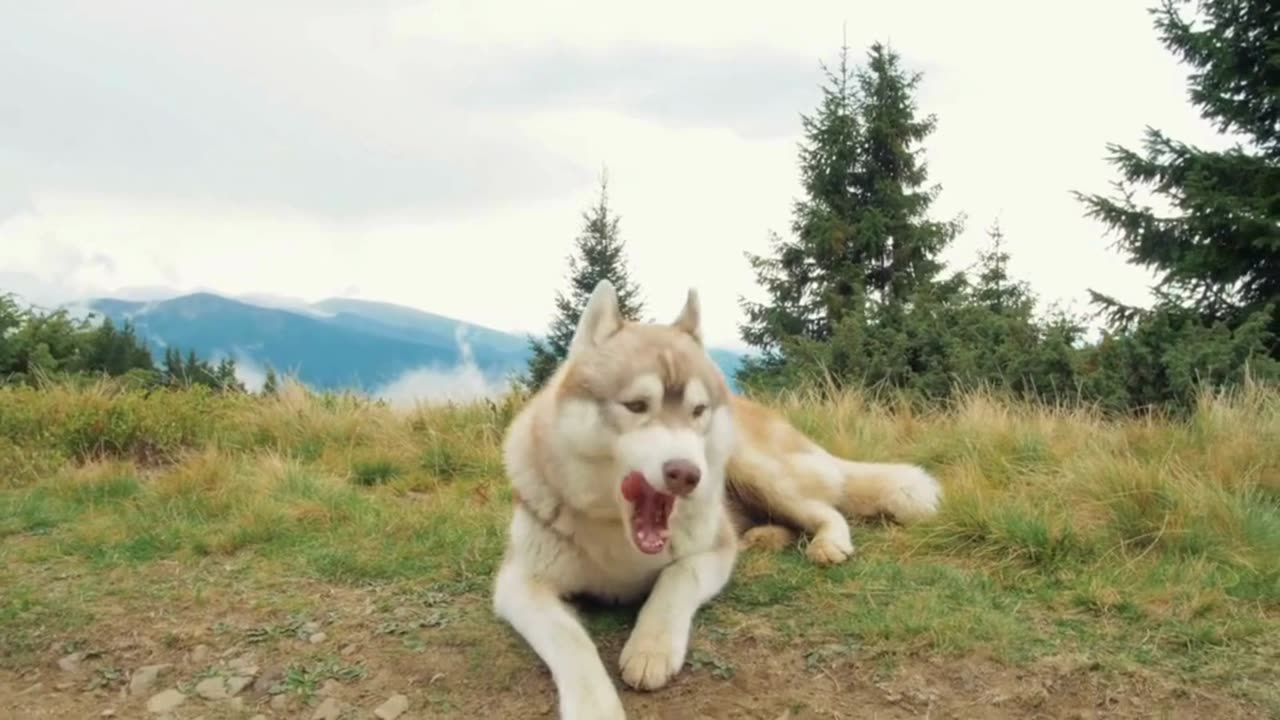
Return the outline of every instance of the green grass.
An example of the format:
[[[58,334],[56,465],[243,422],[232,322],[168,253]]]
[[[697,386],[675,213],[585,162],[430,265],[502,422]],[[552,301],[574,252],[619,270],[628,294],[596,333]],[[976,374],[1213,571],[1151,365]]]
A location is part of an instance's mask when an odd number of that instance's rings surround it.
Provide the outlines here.
[[[922,463],[941,477],[948,494],[940,517],[918,526],[856,525],[856,557],[837,567],[819,569],[806,561],[801,547],[745,554],[726,592],[697,617],[699,637],[716,638],[748,622],[765,641],[805,647],[807,664],[862,651],[891,666],[897,657],[980,655],[1015,665],[1071,653],[1103,673],[1145,669],[1186,682],[1245,688],[1263,702],[1280,703],[1268,680],[1280,655],[1280,394],[1256,387],[1229,397],[1208,397],[1190,418],[1111,419],[1086,411],[1023,406],[977,395],[947,412],[876,408],[854,394],[823,400],[800,396],[779,400],[780,408],[829,449],[868,460],[903,459]],[[99,388],[0,389],[0,636],[0,661],[15,664],[53,638],[81,631],[122,593],[143,597],[177,590],[98,583],[100,577],[125,578],[165,561],[237,563],[250,584],[281,573],[337,586],[411,585],[415,615],[381,623],[382,634],[402,638],[405,652],[422,652],[421,628],[461,634],[478,666],[493,665],[500,652],[526,652],[486,613],[489,582],[502,550],[511,498],[501,475],[500,440],[519,400],[400,412],[352,398],[312,396],[288,385],[277,399],[219,396],[199,391],[143,393]],[[330,660],[292,668],[287,683],[303,695],[345,667]],[[591,631],[618,642],[624,636],[632,610],[588,613]],[[703,639],[693,663],[716,676],[732,677],[735,660]],[[75,591],[45,581],[52,568],[75,568]],[[466,611],[427,601],[429,597],[471,600]]]

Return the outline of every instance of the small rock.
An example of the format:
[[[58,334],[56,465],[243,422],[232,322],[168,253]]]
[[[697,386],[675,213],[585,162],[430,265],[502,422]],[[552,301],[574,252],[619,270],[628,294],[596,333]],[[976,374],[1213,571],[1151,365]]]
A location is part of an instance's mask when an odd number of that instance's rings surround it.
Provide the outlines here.
[[[149,712],[156,714],[162,714],[171,712],[183,704],[186,699],[185,695],[175,689],[169,689],[155,695],[148,700],[146,706]]]
[[[27,695],[36,693],[40,692],[44,688],[43,683],[39,682],[34,683],[34,684],[19,692],[19,695]]]
[[[208,658],[210,653],[208,646],[202,644],[196,646],[191,653],[191,658],[192,662],[199,663],[205,662]]]
[[[267,716],[263,714],[258,714],[251,717],[250,720],[268,720]]]
[[[109,708],[104,710],[100,713],[100,717],[108,718],[115,717],[116,713],[114,709]]]
[[[273,696],[269,704],[272,709],[280,712],[284,712],[288,710],[290,705],[290,698],[286,695],[281,694]]]
[[[229,661],[228,666],[239,674],[246,674],[251,675],[256,674],[257,668],[253,654],[246,654]],[[253,672],[245,672],[252,667]]]
[[[340,652],[342,656],[347,657],[355,654],[358,650],[358,646],[354,644],[348,644],[342,648]]]
[[[132,675],[129,684],[129,694],[134,695],[140,695],[147,692],[152,688],[160,673],[170,667],[168,664],[157,664],[139,667]]]
[[[342,708],[334,698],[327,698],[316,709],[312,715],[310,720],[336,720],[340,717]]]
[[[333,679],[328,679],[322,686],[319,692],[323,696],[329,697],[338,695],[341,691],[341,684]]]
[[[408,709],[409,705],[408,698],[402,694],[394,694],[373,712],[381,720],[395,720]]]
[[[204,679],[197,684],[195,688],[196,693],[206,700],[215,701],[229,698],[225,681],[222,678],[214,677]]]
[[[319,644],[324,642],[327,638],[326,633],[322,632],[317,632],[310,635],[309,640],[310,644]]]
[[[58,668],[66,672],[74,672],[79,669],[81,661],[87,656],[82,651],[64,656],[57,661]]]
[[[284,672],[281,668],[276,668],[259,675],[253,683],[252,688],[252,692],[259,695],[267,693],[278,694],[272,690],[275,690],[284,677]]]
[[[253,681],[252,677],[240,676],[234,676],[226,680],[226,691],[230,696],[234,696],[239,693]]]
[[[69,690],[74,687],[75,687],[76,683],[70,682],[61,682],[54,685],[55,690],[62,692]]]
[[[320,623],[313,621],[311,621],[306,623],[302,626],[302,630],[307,633],[310,634],[318,632],[320,629]]]

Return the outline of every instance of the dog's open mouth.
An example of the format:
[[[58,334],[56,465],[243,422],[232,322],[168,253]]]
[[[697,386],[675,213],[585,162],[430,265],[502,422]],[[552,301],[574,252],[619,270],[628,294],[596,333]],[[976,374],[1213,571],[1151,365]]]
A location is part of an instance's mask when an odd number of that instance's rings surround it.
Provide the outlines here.
[[[632,504],[633,512],[631,526],[634,543],[645,554],[657,554],[666,547],[669,537],[668,523],[675,500],[675,496],[655,490],[640,472],[631,472],[623,479],[622,488],[623,497]]]

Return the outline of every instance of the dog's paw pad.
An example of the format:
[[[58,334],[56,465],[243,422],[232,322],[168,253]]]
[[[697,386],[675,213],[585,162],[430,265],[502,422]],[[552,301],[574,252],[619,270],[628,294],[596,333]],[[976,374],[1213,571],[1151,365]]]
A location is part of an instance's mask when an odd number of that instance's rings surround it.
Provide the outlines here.
[[[829,539],[821,537],[815,537],[808,545],[806,549],[806,556],[813,562],[820,565],[830,565],[842,563],[848,559],[853,553],[852,546],[842,547]]]
[[[676,655],[673,642],[665,636],[650,636],[637,638],[633,636],[624,647],[620,659],[620,668],[623,681],[632,688],[643,690],[655,690],[667,684],[679,668],[681,661]]]

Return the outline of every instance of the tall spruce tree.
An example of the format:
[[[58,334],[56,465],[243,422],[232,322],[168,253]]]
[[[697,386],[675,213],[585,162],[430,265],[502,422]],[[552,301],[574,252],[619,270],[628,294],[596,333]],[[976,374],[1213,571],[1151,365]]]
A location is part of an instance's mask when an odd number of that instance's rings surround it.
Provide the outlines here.
[[[625,318],[638,321],[644,307],[638,288],[631,279],[625,256],[625,244],[619,233],[619,217],[611,211],[608,202],[608,175],[601,178],[599,199],[595,205],[583,213],[583,227],[575,242],[576,255],[569,256],[569,295],[557,290],[556,299],[557,311],[545,340],[530,338],[531,355],[522,382],[528,389],[537,391],[549,379],[566,356],[575,330],[590,294],[601,280],[609,279],[617,290],[620,310]]]
[[[934,221],[927,216],[940,188],[936,186],[927,187],[928,175],[921,145],[936,128],[936,116],[918,117],[913,96],[923,76],[919,73],[908,74],[902,69],[898,54],[875,42],[868,53],[868,66],[858,72],[862,100],[861,111],[865,135],[862,170],[857,176],[866,208],[856,227],[856,234],[862,238],[862,244],[870,249],[874,261],[866,273],[868,284],[883,304],[900,305],[906,302],[915,290],[933,282],[943,267],[936,257],[959,232],[959,221]]]
[[[739,330],[745,342],[761,351],[764,365],[773,366],[783,362],[784,346],[790,338],[827,339],[831,334],[831,317],[841,312],[837,304],[849,304],[863,287],[855,281],[848,265],[858,268],[870,260],[862,247],[852,242],[854,220],[862,208],[855,191],[863,147],[863,133],[858,112],[856,79],[849,64],[847,46],[842,48],[835,71],[820,64],[827,83],[820,88],[823,97],[815,114],[800,116],[805,140],[799,148],[801,181],[805,196],[793,204],[792,239],[785,239],[771,232],[772,257],[745,253],[769,299],[759,304],[740,299],[747,320]]]
[[[1267,0],[1201,0],[1196,18],[1185,18],[1180,10],[1187,0],[1167,0],[1151,11],[1163,45],[1193,69],[1189,79],[1189,97],[1196,108],[1221,131],[1246,140],[1224,151],[1204,150],[1173,139],[1158,129],[1147,128],[1142,153],[1113,144],[1108,146],[1110,161],[1121,173],[1117,197],[1076,193],[1088,208],[1088,215],[1103,222],[1117,237],[1116,246],[1129,254],[1132,262],[1157,271],[1157,311],[1191,310],[1204,324],[1220,322],[1233,329],[1257,321],[1249,319],[1270,304],[1280,305],[1280,4]],[[1095,292],[1091,294],[1119,326],[1143,317],[1143,313]],[[1170,203],[1171,211],[1163,214],[1134,200],[1135,186],[1144,186]],[[1280,335],[1280,313],[1273,313],[1268,323],[1273,334]],[[1280,358],[1280,343],[1271,343],[1270,355]]]
[[[931,285],[941,268],[936,256],[959,231],[959,221],[938,222],[927,216],[939,189],[927,186],[927,169],[919,146],[934,130],[934,116],[918,117],[913,97],[922,76],[903,71],[898,55],[878,42],[868,50],[866,67],[855,71],[849,64],[849,48],[843,45],[835,71],[823,65],[822,101],[812,116],[802,116],[804,139],[799,152],[804,197],[793,206],[792,240],[772,236],[772,256],[746,255],[768,299],[758,303],[740,300],[746,319],[739,329],[743,340],[760,351],[760,358],[745,361],[738,377],[746,382],[780,371],[797,346],[830,341],[838,326],[849,321],[867,323],[899,314],[916,292]]]

